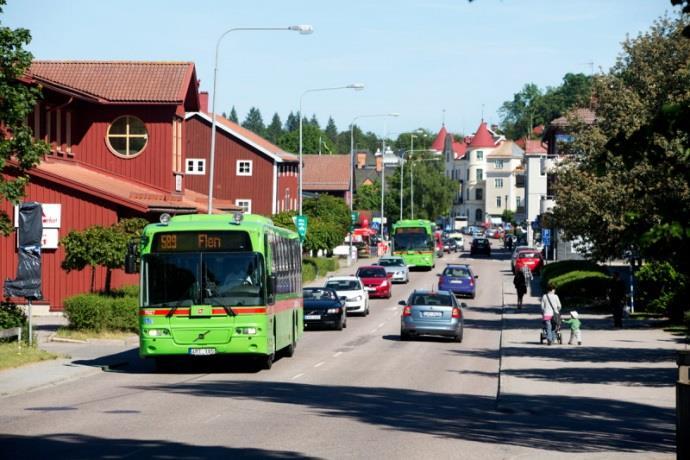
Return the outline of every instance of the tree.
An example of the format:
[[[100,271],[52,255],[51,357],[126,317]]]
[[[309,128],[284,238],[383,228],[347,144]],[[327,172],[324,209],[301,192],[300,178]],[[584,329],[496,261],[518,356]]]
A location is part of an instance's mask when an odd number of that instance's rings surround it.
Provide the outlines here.
[[[303,203],[303,212],[311,218],[318,218],[335,224],[340,230],[342,237],[346,234],[351,223],[351,218],[348,205],[342,198],[338,198],[327,194],[323,194],[315,198],[305,199]]]
[[[308,154],[319,153],[320,142],[326,144],[321,150],[334,151],[334,147],[319,128],[310,124],[305,124],[302,130],[303,153]],[[295,153],[299,151],[299,131],[291,131],[283,134],[278,140],[278,146],[286,151]]]
[[[285,130],[286,132],[290,132],[297,131],[299,128],[299,117],[296,115],[291,111],[288,116],[286,120],[285,126]]]
[[[278,140],[283,133],[282,124],[278,113],[274,113],[271,123],[266,129],[266,138],[273,143],[277,144]]]
[[[380,180],[372,184],[363,185],[358,187],[355,195],[353,205],[355,209],[362,210],[376,210],[380,209],[380,192]]]
[[[31,63],[33,55],[23,48],[31,42],[30,32],[25,29],[13,29],[6,27],[0,27],[0,172],[5,172],[8,164],[13,167],[12,177],[0,173],[0,198],[17,206],[25,194],[25,188],[29,180],[28,171],[39,163],[42,156],[49,152],[49,147],[46,143],[34,140],[27,122],[40,95],[39,88],[29,86],[18,79],[25,74]],[[7,213],[0,210],[0,234],[9,235],[13,228]],[[0,0],[0,14],[2,13],[5,0]]]
[[[314,113],[308,123],[313,126],[320,128],[320,125],[317,118],[315,114]],[[306,121],[306,118],[305,119]]]
[[[249,111],[246,118],[242,123],[241,126],[245,128],[250,130],[256,134],[260,136],[264,136],[266,129],[259,109],[253,106]]]
[[[332,117],[329,117],[327,125],[324,131],[326,136],[333,144],[337,144],[337,139],[338,133],[337,128],[334,121]],[[337,150],[338,154],[345,151],[350,151],[349,150]]]
[[[235,123],[239,123],[238,118],[238,116],[235,108],[234,105],[233,105],[228,119],[233,122]]]

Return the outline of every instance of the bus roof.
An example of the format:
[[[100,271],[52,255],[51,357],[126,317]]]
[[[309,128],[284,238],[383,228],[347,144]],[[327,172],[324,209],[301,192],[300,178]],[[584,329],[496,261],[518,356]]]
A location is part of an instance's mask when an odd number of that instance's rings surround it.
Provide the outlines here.
[[[399,228],[410,227],[425,227],[431,232],[433,225],[431,221],[423,219],[404,219],[400,220],[393,224],[393,229]]]
[[[192,214],[173,216],[167,224],[159,223],[153,223],[146,226],[145,233],[165,231],[190,231],[203,229],[204,230],[232,230],[240,228],[247,230],[259,230],[266,227],[270,227],[286,238],[298,238],[297,233],[288,229],[275,226],[271,219],[261,215],[244,213],[240,222],[236,222],[235,213],[227,214]]]

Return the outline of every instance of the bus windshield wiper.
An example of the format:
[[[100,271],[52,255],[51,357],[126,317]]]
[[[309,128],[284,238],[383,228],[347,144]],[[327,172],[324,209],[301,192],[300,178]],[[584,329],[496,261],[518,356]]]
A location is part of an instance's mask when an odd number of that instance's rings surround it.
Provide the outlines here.
[[[174,314],[178,307],[183,306],[191,306],[192,304],[191,300],[187,299],[183,300],[177,301],[176,302],[166,304],[171,307],[170,311],[166,314],[166,317],[170,317]]]

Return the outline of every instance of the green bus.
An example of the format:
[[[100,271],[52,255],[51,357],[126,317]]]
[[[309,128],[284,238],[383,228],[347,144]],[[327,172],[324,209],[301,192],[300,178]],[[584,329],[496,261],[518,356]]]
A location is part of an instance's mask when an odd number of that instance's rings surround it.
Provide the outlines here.
[[[436,255],[434,235],[434,224],[430,221],[422,219],[414,219],[412,220],[400,220],[392,225],[392,254],[403,258],[406,264],[411,267],[421,267],[430,269],[435,266]]]
[[[150,224],[145,227],[139,244],[130,244],[126,262],[126,272],[133,273],[140,267],[140,305],[139,312],[140,342],[139,355],[144,358],[154,358],[158,367],[169,365],[172,357],[183,355],[199,356],[218,355],[247,355],[255,357],[263,368],[270,369],[277,352],[281,349],[286,356],[292,356],[297,342],[303,334],[303,311],[300,243],[297,233],[276,226],[266,217],[249,214],[235,213],[219,215],[184,215],[172,217],[163,214],[160,224]],[[137,268],[137,255],[141,266]]]

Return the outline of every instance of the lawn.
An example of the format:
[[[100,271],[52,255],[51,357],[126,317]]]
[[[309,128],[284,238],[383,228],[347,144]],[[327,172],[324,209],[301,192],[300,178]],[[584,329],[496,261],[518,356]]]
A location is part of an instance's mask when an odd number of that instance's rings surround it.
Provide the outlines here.
[[[30,363],[55,359],[59,356],[34,347],[29,347],[24,343],[20,348],[16,342],[10,342],[8,343],[0,343],[0,370],[19,367]]]
[[[125,340],[136,335],[135,333],[115,330],[107,330],[99,331],[84,329],[72,329],[65,327],[57,329],[56,337],[74,340],[80,340],[85,341],[91,339],[123,340]]]

